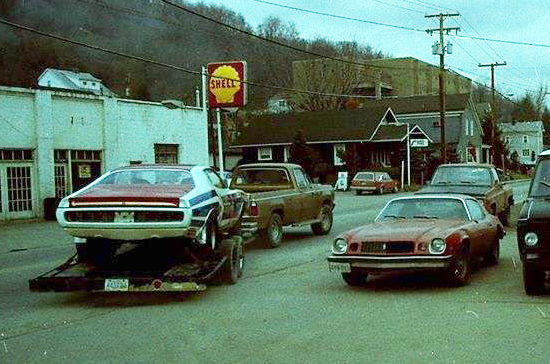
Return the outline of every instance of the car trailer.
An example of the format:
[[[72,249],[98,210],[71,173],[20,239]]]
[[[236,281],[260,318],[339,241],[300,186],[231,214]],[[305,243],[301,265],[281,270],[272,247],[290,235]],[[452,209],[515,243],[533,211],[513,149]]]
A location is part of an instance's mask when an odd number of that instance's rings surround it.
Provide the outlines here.
[[[222,241],[219,254],[211,255],[208,259],[200,258],[189,249],[179,249],[186,252],[179,255],[169,250],[167,245],[162,248],[155,247],[152,253],[140,247],[114,256],[111,262],[99,265],[86,262],[78,262],[76,254],[59,266],[29,281],[30,291],[41,292],[53,291],[58,292],[87,291],[96,292],[171,292],[204,291],[208,282],[220,282],[234,284],[241,276],[244,262],[243,239],[238,235]]]

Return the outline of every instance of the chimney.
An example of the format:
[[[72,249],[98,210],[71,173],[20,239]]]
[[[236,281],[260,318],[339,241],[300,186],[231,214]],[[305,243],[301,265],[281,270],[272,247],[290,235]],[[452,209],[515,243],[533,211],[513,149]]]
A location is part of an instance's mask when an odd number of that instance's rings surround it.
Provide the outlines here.
[[[376,100],[381,100],[382,96],[381,87],[381,72],[379,72],[376,74],[375,81],[375,96]]]

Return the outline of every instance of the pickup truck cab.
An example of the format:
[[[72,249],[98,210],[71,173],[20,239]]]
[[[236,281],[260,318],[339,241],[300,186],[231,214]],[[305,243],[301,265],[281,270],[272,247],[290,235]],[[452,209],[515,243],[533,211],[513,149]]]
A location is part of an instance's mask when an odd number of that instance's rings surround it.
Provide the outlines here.
[[[314,235],[324,235],[330,233],[333,218],[332,213],[334,206],[334,191],[331,185],[314,184],[301,166],[289,163],[257,163],[240,165],[234,169],[231,182],[231,188],[236,188],[248,194],[248,206],[244,212],[241,223],[243,231],[258,232],[262,235],[270,247],[276,247],[280,245],[283,233],[282,227],[290,225],[310,225]]]
[[[488,212],[498,217],[503,225],[508,225],[510,218],[510,208],[514,203],[512,190],[503,184],[495,167],[490,164],[469,163],[465,164],[443,164],[438,166],[429,185],[417,192],[418,194],[429,193],[445,193],[470,195],[483,202],[484,206]]]
[[[527,198],[523,205],[518,218],[517,227],[517,240],[520,257],[523,264],[523,276],[525,292],[529,295],[536,295],[542,293],[544,289],[545,277],[545,271],[550,270],[550,149],[541,153],[538,158],[533,179],[532,179]]]

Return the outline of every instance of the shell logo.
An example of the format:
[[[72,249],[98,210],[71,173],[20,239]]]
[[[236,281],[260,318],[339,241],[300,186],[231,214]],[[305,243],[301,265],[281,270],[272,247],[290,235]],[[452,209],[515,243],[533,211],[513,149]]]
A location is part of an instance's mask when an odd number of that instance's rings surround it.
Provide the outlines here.
[[[225,65],[217,68],[212,74],[212,78],[210,79],[209,86],[210,91],[214,94],[217,102],[220,103],[233,103],[235,94],[241,89],[241,84],[239,74],[236,69],[229,65]],[[216,76],[221,77],[223,78],[217,78]]]
[[[233,61],[231,62],[226,62],[208,63],[207,68],[209,77],[208,84],[208,101],[211,108],[236,108],[245,106],[247,102],[247,65],[246,61]]]

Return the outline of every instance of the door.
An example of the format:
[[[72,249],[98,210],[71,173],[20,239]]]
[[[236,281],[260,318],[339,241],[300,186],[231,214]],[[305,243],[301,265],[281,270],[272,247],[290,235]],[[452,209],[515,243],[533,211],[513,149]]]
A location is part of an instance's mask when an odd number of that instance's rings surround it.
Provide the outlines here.
[[[308,176],[303,169],[299,168],[295,168],[293,171],[297,186],[300,192],[300,198],[302,202],[302,212],[301,221],[305,221],[315,219],[318,215],[321,207],[322,199],[322,192],[318,190],[312,185],[311,181]]]
[[[496,233],[496,227],[485,211],[481,206],[477,200],[467,199],[466,204],[471,216],[472,220],[470,223],[469,231],[471,240],[471,252],[477,256],[484,255],[490,248]]]
[[[32,218],[34,215],[34,208],[33,173],[33,168],[32,164],[23,163],[19,164],[8,164],[0,165],[0,218],[6,220],[20,218]]]

